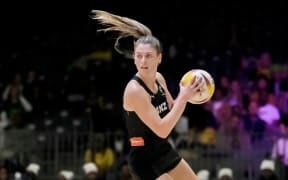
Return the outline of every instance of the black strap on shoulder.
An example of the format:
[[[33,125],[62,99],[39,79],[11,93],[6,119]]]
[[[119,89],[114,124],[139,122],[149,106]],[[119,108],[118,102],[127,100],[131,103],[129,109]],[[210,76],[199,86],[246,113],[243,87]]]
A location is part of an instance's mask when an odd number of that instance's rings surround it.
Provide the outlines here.
[[[135,75],[132,79],[136,80],[150,95],[153,95],[154,94],[146,85],[142,79]]]
[[[156,83],[158,87],[158,92],[159,90],[162,94],[163,93],[166,91],[164,89],[158,81],[156,79]]]

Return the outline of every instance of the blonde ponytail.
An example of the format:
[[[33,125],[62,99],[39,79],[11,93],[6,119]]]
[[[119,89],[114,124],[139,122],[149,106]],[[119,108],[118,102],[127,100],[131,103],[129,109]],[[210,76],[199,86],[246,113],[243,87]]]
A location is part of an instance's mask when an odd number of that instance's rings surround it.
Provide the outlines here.
[[[114,45],[115,50],[120,53],[125,55],[131,57],[131,52],[122,49],[121,51],[120,47],[119,40],[123,38],[130,37],[134,37],[135,39],[139,39],[140,37],[147,36],[152,36],[152,32],[151,31],[148,27],[137,21],[129,18],[116,15],[110,13],[105,11],[99,10],[92,10],[93,16],[92,14],[91,18],[99,21],[102,25],[106,26],[107,27],[97,30],[105,32],[114,31],[118,33],[119,33]]]

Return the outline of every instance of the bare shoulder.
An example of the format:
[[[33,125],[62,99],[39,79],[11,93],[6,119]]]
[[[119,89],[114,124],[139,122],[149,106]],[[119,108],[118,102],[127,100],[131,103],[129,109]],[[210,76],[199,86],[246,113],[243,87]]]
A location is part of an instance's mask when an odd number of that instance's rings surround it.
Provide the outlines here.
[[[124,92],[124,96],[127,94],[132,95],[139,92],[140,88],[138,83],[136,81],[132,80],[130,80],[126,86]]]
[[[166,86],[166,81],[163,75],[159,72],[157,72],[156,77],[156,78],[158,81],[162,86]]]
[[[132,107],[135,102],[140,99],[146,98],[146,94],[142,87],[134,80],[130,80],[132,81],[129,81],[125,88],[123,98],[123,103],[124,109],[129,110],[133,110],[133,108]]]
[[[161,83],[165,83],[165,79],[163,75],[159,72],[157,72],[156,75],[156,79]]]

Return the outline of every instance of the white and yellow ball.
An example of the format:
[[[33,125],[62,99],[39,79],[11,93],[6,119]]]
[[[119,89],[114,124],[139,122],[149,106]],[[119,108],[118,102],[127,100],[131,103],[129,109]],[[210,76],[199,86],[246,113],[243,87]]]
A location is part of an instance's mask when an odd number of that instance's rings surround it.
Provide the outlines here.
[[[184,86],[189,84],[195,75],[196,77],[196,79],[203,78],[204,82],[204,84],[198,92],[192,97],[191,98],[189,102],[193,104],[201,104],[206,102],[210,100],[212,97],[214,93],[215,89],[215,85],[214,80],[210,73],[202,69],[192,69],[183,75],[181,79],[181,82]]]

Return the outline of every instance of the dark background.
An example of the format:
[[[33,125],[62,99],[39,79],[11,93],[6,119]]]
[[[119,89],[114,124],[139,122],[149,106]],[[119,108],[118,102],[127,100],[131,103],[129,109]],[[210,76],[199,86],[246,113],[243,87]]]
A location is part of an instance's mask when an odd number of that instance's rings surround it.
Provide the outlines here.
[[[53,72],[54,80],[50,84],[62,84],[58,80],[67,70],[67,66],[80,57],[101,48],[112,47],[114,42],[112,38],[96,31],[101,26],[89,17],[91,10],[96,9],[105,10],[112,13],[133,18],[148,26],[163,44],[165,60],[168,55],[168,47],[175,42],[182,54],[189,53],[191,48],[194,54],[201,54],[203,49],[213,55],[221,56],[228,49],[234,49],[239,54],[256,53],[267,50],[273,55],[273,63],[288,62],[287,8],[285,0],[265,1],[207,1],[186,1],[182,0],[160,1],[119,1],[113,0],[83,1],[45,1],[9,1],[3,6],[1,28],[1,40],[2,54],[0,66],[1,78],[5,82],[17,71],[25,71],[32,68],[47,74]],[[184,62],[184,57],[179,56],[176,63],[163,60],[162,70],[164,74],[175,76],[175,72],[179,72],[178,77],[192,67]],[[116,76],[121,73],[116,62],[116,68],[111,70],[115,74],[106,74],[121,78],[114,80],[126,82],[129,76]],[[237,65],[240,56],[228,60]],[[114,61],[120,61],[121,57],[115,53]],[[236,44],[231,43],[234,36],[237,40]],[[206,64],[213,58],[205,58]],[[135,71],[128,72],[124,70],[129,75]],[[202,57],[197,57],[195,62]]]
[[[52,56],[56,53],[61,56],[72,56],[87,52],[96,42],[96,34],[97,24],[89,18],[89,12],[93,9],[100,9],[109,11],[113,13],[134,18],[145,24],[152,29],[155,35],[164,40],[171,39],[179,34],[183,34],[192,40],[197,47],[221,48],[225,46],[231,36],[231,28],[236,29],[239,37],[239,41],[245,46],[254,46],[264,48],[271,48],[280,59],[286,58],[287,40],[287,8],[284,0],[268,1],[231,1],[227,2],[221,1],[186,1],[182,0],[160,1],[117,1],[113,0],[83,1],[76,1],[14,1],[8,1],[3,7],[2,23],[1,24],[2,33],[1,43],[5,49],[3,59],[8,60],[14,59],[29,61],[34,59],[36,55]]]

